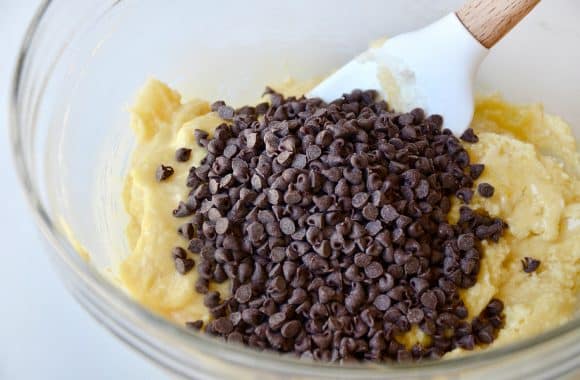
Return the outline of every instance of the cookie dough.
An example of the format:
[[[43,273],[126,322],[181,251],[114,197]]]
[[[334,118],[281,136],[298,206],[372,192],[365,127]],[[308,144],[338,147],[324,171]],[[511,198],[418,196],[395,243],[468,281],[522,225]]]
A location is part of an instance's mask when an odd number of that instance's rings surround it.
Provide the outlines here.
[[[489,182],[495,186],[497,195],[490,198],[474,197],[471,207],[482,209],[507,221],[510,228],[500,243],[486,246],[478,282],[475,286],[465,291],[464,299],[471,315],[477,315],[493,296],[505,302],[506,325],[493,345],[499,345],[540,332],[569,320],[575,310],[580,274],[580,158],[569,126],[559,118],[545,113],[540,105],[516,106],[508,104],[498,96],[478,99],[473,126],[480,139],[479,143],[466,146],[474,162],[485,163],[486,169],[477,182]],[[130,220],[126,232],[130,252],[119,267],[118,274],[123,285],[134,298],[152,310],[178,323],[200,319],[207,321],[209,316],[202,297],[193,290],[197,274],[194,269],[185,276],[176,272],[170,253],[173,246],[182,243],[176,232],[183,220],[173,217],[171,212],[190,190],[184,185],[189,167],[198,164],[205,152],[194,143],[193,129],[202,129],[210,133],[221,121],[205,101],[197,100],[183,102],[179,94],[158,80],[150,80],[140,92],[133,108],[131,125],[138,139],[125,185],[123,199]],[[314,83],[303,85],[290,82],[276,89],[288,95],[304,94]],[[161,184],[155,181],[155,171],[160,163],[173,166],[175,174]],[[542,261],[539,269],[530,275],[523,271],[521,261],[526,255]],[[194,147],[191,160],[185,163],[174,162],[175,150],[185,146]],[[421,339],[420,332],[401,337],[401,341],[410,343]],[[458,215],[459,201],[452,208],[452,218]],[[227,293],[229,285],[225,282],[218,290]]]
[[[570,127],[562,119],[545,113],[540,105],[516,106],[506,104],[500,97],[496,96],[477,101],[473,127],[480,137],[479,143],[466,146],[472,160],[486,164],[486,169],[476,183],[487,182],[495,185],[496,195],[490,198],[474,197],[473,207],[485,210],[505,220],[509,225],[506,235],[498,244],[490,244],[486,248],[477,284],[466,291],[463,297],[472,316],[478,314],[492,296],[502,300],[505,305],[506,323],[494,344],[499,345],[539,333],[568,321],[576,310],[578,289],[580,282],[580,184],[579,179],[580,159]],[[528,274],[521,269],[524,256],[540,260],[541,264],[536,272]],[[451,212],[457,217],[458,203]]]

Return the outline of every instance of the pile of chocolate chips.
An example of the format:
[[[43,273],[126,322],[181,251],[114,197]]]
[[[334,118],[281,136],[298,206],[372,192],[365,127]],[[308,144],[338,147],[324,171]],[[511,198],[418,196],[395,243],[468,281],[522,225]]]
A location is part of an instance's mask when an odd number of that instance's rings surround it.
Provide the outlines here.
[[[468,205],[474,195],[474,180],[482,174],[483,165],[473,164],[459,140],[442,127],[443,119],[437,115],[426,117],[420,108],[408,113],[393,113],[384,101],[376,100],[376,92],[356,90],[328,104],[319,99],[287,98],[267,88],[272,102],[235,110],[219,101],[211,106],[225,122],[217,127],[212,138],[202,131],[196,131],[197,142],[209,151],[199,166],[191,168],[187,181],[191,194],[173,210],[176,217],[192,219],[178,230],[192,255],[199,255],[195,291],[205,294],[204,302],[214,319],[203,328],[209,333],[259,349],[268,349],[326,361],[355,360],[415,360],[438,357],[458,347],[471,350],[477,345],[491,343],[502,325],[503,302],[493,299],[479,316],[470,321],[459,291],[475,285],[480,266],[482,240],[498,241],[507,225],[501,220],[472,210]],[[396,339],[416,326],[429,338],[408,349]],[[173,250],[177,270],[185,274],[195,266],[182,247]],[[463,200],[457,225],[448,221],[452,195]],[[231,296],[208,290],[210,282],[222,283],[231,280]],[[486,184],[479,188],[480,196],[493,196],[493,186]],[[471,129],[462,138],[468,142],[478,142]],[[189,326],[202,329],[202,321],[191,321]]]

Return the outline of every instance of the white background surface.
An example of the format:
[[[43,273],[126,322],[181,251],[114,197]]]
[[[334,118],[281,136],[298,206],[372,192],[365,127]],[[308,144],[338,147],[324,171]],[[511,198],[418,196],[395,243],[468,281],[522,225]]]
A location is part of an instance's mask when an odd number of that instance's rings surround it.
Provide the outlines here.
[[[8,123],[8,95],[16,54],[28,23],[40,1],[34,0],[0,0],[0,231],[0,379],[84,379],[161,379],[169,377],[165,372],[143,358],[112,336],[83,310],[66,291],[50,265],[45,253],[40,232],[36,229],[16,178],[9,148]]]

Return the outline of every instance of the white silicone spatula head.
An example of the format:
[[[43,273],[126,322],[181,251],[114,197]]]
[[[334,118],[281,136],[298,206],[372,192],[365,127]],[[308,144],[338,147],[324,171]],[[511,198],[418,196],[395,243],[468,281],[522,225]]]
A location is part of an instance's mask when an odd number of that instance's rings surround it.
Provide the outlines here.
[[[402,112],[407,112],[417,107],[423,108],[427,113],[434,113],[444,115],[445,127],[459,135],[470,125],[474,109],[473,84],[479,66],[487,54],[489,49],[517,24],[541,0],[469,0],[459,11],[450,14],[425,28],[389,39],[380,46],[368,50],[341,68],[309,93],[310,97],[319,97],[326,101],[330,101],[355,89],[375,89],[388,101],[393,109]]]

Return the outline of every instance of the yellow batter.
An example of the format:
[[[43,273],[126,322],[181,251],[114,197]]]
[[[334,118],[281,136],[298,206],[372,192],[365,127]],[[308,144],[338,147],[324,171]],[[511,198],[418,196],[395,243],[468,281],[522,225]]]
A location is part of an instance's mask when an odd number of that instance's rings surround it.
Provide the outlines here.
[[[499,243],[486,246],[478,284],[466,291],[464,297],[471,315],[477,315],[493,296],[503,300],[506,306],[506,327],[500,331],[496,345],[534,334],[569,320],[576,309],[576,301],[580,279],[580,161],[570,127],[559,118],[545,114],[541,106],[515,106],[507,104],[497,96],[478,100],[473,126],[480,139],[479,144],[465,144],[474,162],[485,163],[486,169],[478,182],[490,182],[496,189],[495,195],[488,199],[475,196],[472,204],[506,220],[511,228]],[[137,137],[137,144],[125,185],[123,198],[130,220],[127,230],[130,253],[119,268],[121,282],[131,295],[149,308],[179,323],[191,320],[210,318],[200,296],[194,292],[194,285],[197,274],[195,269],[185,276],[176,273],[170,251],[180,240],[175,231],[184,220],[172,217],[171,210],[189,193],[185,183],[189,167],[198,163],[206,153],[193,142],[193,129],[211,130],[222,122],[210,109],[208,102],[197,100],[183,102],[179,94],[159,81],[150,80],[141,91],[132,110],[131,125]],[[156,182],[154,172],[160,163],[173,166],[176,173],[163,183]],[[525,274],[520,261],[526,255],[542,261],[537,273]],[[178,164],[174,159],[175,150],[183,146],[195,147],[190,162]],[[300,86],[291,83],[278,89],[288,95],[299,95],[306,92],[311,84]],[[457,217],[458,202],[450,213],[452,219]],[[220,290],[226,292],[229,285],[223,284]]]

